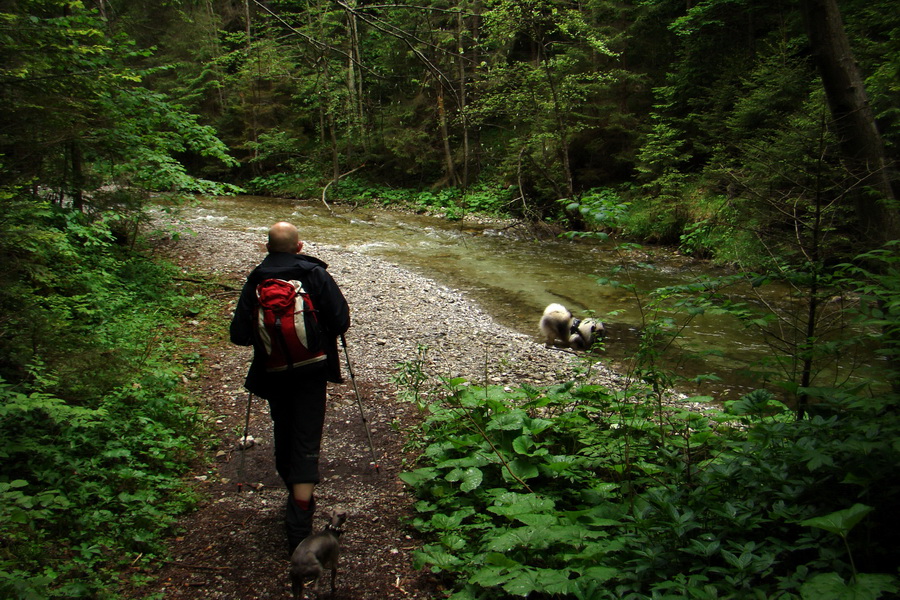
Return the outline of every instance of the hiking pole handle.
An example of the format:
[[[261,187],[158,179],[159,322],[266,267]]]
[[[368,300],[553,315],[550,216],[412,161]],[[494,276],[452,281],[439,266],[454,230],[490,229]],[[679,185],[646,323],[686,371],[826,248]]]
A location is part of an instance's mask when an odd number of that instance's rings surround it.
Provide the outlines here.
[[[349,374],[356,398],[362,421],[364,425],[373,462],[376,473],[380,473],[380,468],[373,444],[370,428],[364,411],[360,394],[358,388],[350,359],[344,334],[340,334],[340,338],[344,353]]]

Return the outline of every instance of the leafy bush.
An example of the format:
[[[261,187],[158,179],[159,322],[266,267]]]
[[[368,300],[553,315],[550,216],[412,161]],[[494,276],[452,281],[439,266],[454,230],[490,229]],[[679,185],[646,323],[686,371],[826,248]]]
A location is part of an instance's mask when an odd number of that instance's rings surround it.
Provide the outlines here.
[[[5,524],[0,550],[0,596],[22,598],[85,597],[109,596],[118,582],[117,566],[133,561],[135,555],[150,556],[161,551],[160,538],[195,499],[180,478],[195,455],[202,426],[196,407],[187,401],[181,387],[180,369],[171,359],[179,353],[174,334],[180,317],[195,310],[202,300],[177,293],[172,284],[173,268],[151,262],[115,245],[104,221],[91,221],[82,214],[51,208],[33,199],[13,195],[5,198],[0,251],[6,268],[0,293],[0,331],[4,340],[0,362],[0,520]]]
[[[792,412],[761,390],[727,406],[725,411],[690,412],[627,401],[602,388],[569,384],[543,389],[524,387],[517,391],[473,387],[454,379],[439,400],[431,402],[423,432],[425,448],[417,468],[400,476],[419,496],[414,525],[429,541],[416,556],[418,564],[444,574],[456,600],[518,597],[599,599],[612,598],[715,598],[726,597],[815,598],[821,590],[853,592],[869,599],[898,589],[892,575],[860,575],[864,570],[891,572],[890,550],[895,534],[891,516],[900,488],[890,473],[900,458],[900,452],[892,441],[900,431],[897,415],[860,406],[831,417],[795,422]],[[819,529],[816,520],[863,501],[872,509],[861,525],[866,531],[834,537]]]
[[[509,213],[509,205],[512,194],[511,190],[485,184],[473,186],[467,190],[456,188],[446,188],[438,190],[418,190],[403,188],[394,188],[368,182],[358,178],[347,177],[332,187],[330,191],[333,196],[347,202],[377,203],[383,206],[390,206],[422,212],[440,213],[450,219],[460,219],[467,213],[477,213],[504,216]]]
[[[316,178],[303,173],[276,173],[268,175],[256,177],[247,182],[247,189],[252,193],[268,195],[277,197],[298,198],[306,198],[315,197],[321,193],[321,189]]]
[[[620,229],[625,221],[628,211],[629,203],[623,200],[614,189],[605,188],[603,189],[593,189],[589,191],[576,201],[563,200],[566,204],[566,210],[570,213],[577,213],[583,221],[589,228],[602,231],[601,232]]]

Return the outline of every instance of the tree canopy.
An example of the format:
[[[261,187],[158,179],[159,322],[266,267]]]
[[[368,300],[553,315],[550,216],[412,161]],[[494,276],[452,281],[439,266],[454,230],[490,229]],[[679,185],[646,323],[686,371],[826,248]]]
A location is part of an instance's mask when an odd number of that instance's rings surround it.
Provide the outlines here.
[[[12,2],[2,13],[4,37],[0,92],[5,105],[0,143],[5,171],[23,182],[41,183],[80,202],[81,193],[112,183],[154,190],[210,191],[209,179],[236,184],[255,192],[303,196],[365,164],[355,176],[371,184],[419,188],[498,189],[514,211],[584,226],[564,206],[608,189],[632,203],[628,234],[674,243],[698,222],[708,235],[691,235],[693,251],[729,257],[721,239],[734,237],[751,246],[760,232],[779,234],[771,202],[816,194],[810,160],[829,171],[828,180],[861,193],[828,192],[863,210],[841,216],[847,240],[873,222],[894,230],[895,206],[881,213],[879,196],[892,194],[898,141],[897,33],[900,19],[888,4],[855,1],[816,3],[644,0],[640,1],[476,0],[376,3],[334,0],[210,0],[202,2],[70,2],[61,0]],[[841,119],[822,62],[837,32],[845,35],[844,63],[857,65],[871,130],[881,137],[881,164],[870,158],[851,166],[850,133],[864,127]],[[825,4],[837,15],[837,29],[826,31],[807,16],[823,13]],[[753,224],[735,237],[735,223]],[[869,236],[874,240],[892,239],[882,231]],[[761,189],[769,190],[760,210]]]

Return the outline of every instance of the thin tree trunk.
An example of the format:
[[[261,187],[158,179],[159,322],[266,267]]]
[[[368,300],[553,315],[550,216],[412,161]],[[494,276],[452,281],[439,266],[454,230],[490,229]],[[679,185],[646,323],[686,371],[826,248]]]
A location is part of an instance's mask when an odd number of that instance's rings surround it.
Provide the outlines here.
[[[250,4],[249,0],[244,0],[245,24],[245,32],[248,50],[251,44],[251,19]]]
[[[443,145],[448,179],[450,185],[455,185],[457,181],[456,171],[451,149],[450,145],[446,114],[443,91],[440,81],[437,81],[438,93],[437,98],[439,122]]]
[[[836,0],[801,0],[800,5],[806,25],[812,51],[815,57],[826,94],[833,121],[833,127],[851,171],[860,182],[860,190],[855,194],[857,214],[863,234],[875,247],[900,236],[900,216],[894,202],[895,198],[891,183],[891,171],[858,66],[852,53]],[[867,193],[866,187],[875,189],[879,194]]]
[[[218,35],[215,27],[216,21],[216,14],[211,0],[207,0],[206,5],[210,28],[209,34],[212,45],[214,49],[214,58],[210,62],[216,75],[219,85],[216,86],[216,91],[218,98],[219,115],[224,112],[226,103],[225,92],[225,78],[218,60],[222,55],[221,46],[218,39]]]
[[[459,113],[461,117],[462,131],[463,141],[462,139],[463,151],[462,177],[461,184],[464,189],[468,189],[469,177],[469,129],[466,114],[466,105],[467,101],[466,90],[466,78],[467,74],[465,66],[464,41],[463,37],[464,27],[464,21],[462,15],[462,10],[458,14],[458,37],[459,59],[459,92],[460,102]]]
[[[336,180],[340,178],[340,166],[338,142],[336,131],[336,126],[333,114],[329,112],[327,116],[329,128],[331,144],[332,159],[333,179]]]
[[[558,94],[552,73],[547,65],[546,61],[542,62],[552,97],[554,109],[554,116],[557,126],[556,136],[558,141],[558,157],[562,165],[566,188],[566,197],[572,197],[574,193],[574,183],[571,169],[569,153],[569,137],[568,128],[566,122],[566,117],[561,106]]]
[[[70,142],[70,158],[72,170],[71,187],[71,193],[73,201],[73,207],[75,210],[82,211],[84,206],[84,186],[83,163],[82,154],[80,144],[76,141]]]
[[[359,141],[364,151],[367,150],[367,141],[365,133],[364,124],[363,79],[362,75],[360,46],[357,15],[351,9],[348,13],[348,21],[350,33],[350,48],[348,62],[348,85],[351,101],[352,118],[359,135]],[[356,3],[352,2],[350,7],[355,8]]]
[[[348,42],[349,46],[347,54],[347,73],[346,82],[348,93],[348,99],[346,108],[350,132],[357,128],[359,122],[358,117],[357,76],[355,63],[358,41],[356,29],[356,16],[352,9],[356,3],[350,2],[350,8],[345,11],[347,16]]]

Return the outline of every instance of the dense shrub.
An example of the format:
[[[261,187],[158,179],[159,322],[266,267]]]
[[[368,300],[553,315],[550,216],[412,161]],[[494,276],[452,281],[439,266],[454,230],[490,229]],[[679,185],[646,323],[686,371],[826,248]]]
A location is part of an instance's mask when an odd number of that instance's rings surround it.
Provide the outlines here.
[[[0,293],[0,333],[3,339],[0,369],[0,520],[4,524],[0,552],[0,596],[21,598],[106,597],[117,584],[116,566],[160,551],[160,537],[194,498],[180,478],[194,455],[202,429],[197,410],[182,391],[176,335],[179,317],[202,310],[202,300],[178,292],[173,286],[173,268],[157,264],[116,245],[106,223],[23,196],[4,198],[0,254],[6,268]]]
[[[676,409],[659,410],[620,398],[602,388],[572,385],[515,391],[476,388],[453,380],[439,399],[428,404],[424,438],[413,440],[426,446],[417,468],[401,476],[420,496],[414,525],[429,541],[417,555],[418,564],[444,574],[457,600],[518,597],[541,598],[766,598],[877,597],[882,592],[897,590],[890,550],[896,535],[891,509],[900,499],[900,489],[891,474],[900,457],[894,441],[900,429],[896,414],[866,405],[851,407],[830,417],[796,421],[792,412],[761,390],[728,405],[724,411],[689,412]],[[855,530],[846,508],[863,521]]]

